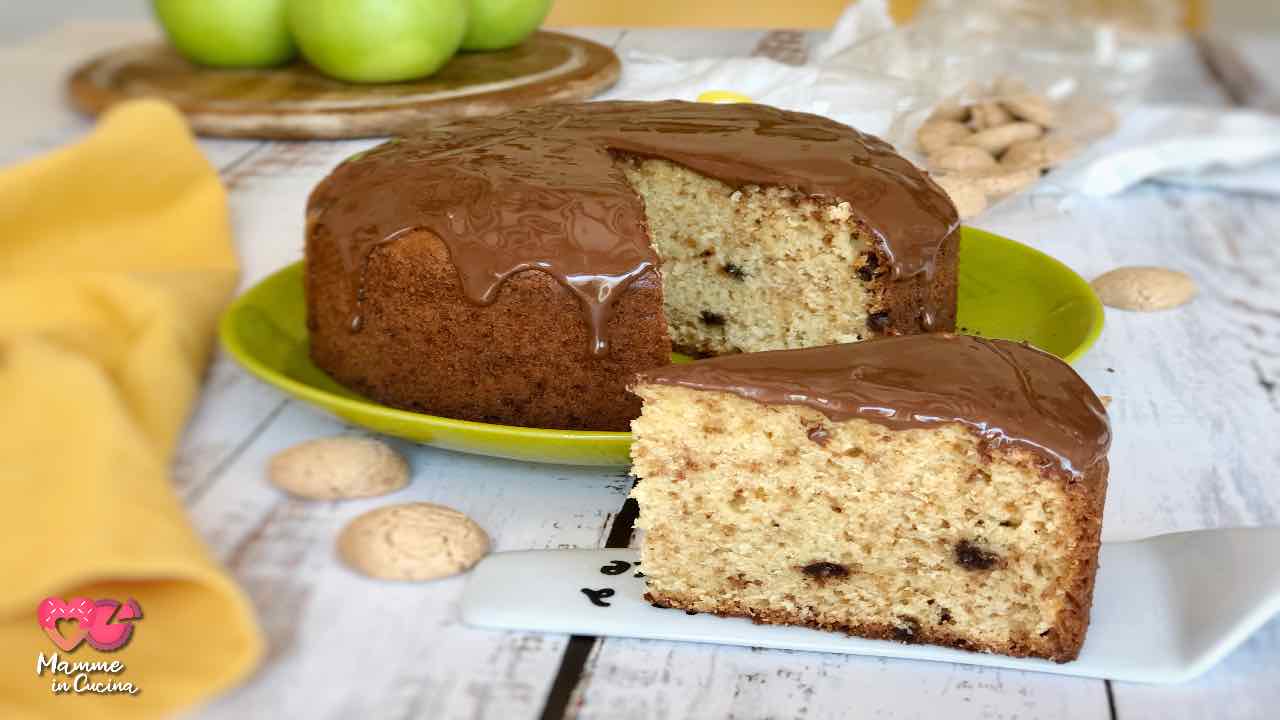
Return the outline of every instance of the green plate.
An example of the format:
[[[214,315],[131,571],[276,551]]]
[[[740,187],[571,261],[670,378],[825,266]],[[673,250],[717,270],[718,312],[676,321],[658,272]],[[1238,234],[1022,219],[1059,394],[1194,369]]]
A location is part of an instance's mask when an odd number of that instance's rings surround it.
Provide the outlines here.
[[[239,297],[224,314],[219,327],[222,346],[252,374],[294,396],[349,422],[378,432],[452,450],[527,461],[581,465],[628,466],[630,433],[539,429],[470,422],[395,409],[370,401],[339,385],[311,363],[308,353],[301,262],[276,272]],[[1062,263],[1032,248],[999,236],[965,227],[960,242],[959,325],[963,332],[983,336],[1028,341],[1071,362],[1086,352],[1100,334],[1103,322],[1103,308],[1087,283]]]

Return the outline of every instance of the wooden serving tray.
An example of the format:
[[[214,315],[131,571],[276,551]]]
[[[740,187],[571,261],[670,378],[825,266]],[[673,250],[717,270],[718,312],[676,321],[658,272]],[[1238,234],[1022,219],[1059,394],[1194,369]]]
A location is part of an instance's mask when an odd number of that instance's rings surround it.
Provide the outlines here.
[[[460,53],[436,74],[415,82],[377,85],[350,84],[328,78],[302,62],[278,68],[239,70],[221,70],[194,65],[164,43],[141,44],[116,49],[93,59],[76,69],[68,79],[71,101],[83,112],[97,114],[118,101],[141,97],[158,97],[176,104],[198,134],[223,137],[275,139],[335,139],[395,135],[460,118],[497,114],[529,105],[584,100],[614,84],[621,70],[617,56],[608,48],[584,39],[542,30],[515,48],[498,52]]]

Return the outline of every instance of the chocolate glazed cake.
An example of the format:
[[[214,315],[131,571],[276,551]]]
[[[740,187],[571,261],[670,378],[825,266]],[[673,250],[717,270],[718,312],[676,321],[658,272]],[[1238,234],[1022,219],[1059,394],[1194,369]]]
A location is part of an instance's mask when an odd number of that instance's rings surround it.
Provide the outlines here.
[[[878,339],[856,344],[723,357],[644,372],[633,386],[644,402],[632,449],[648,598],[659,605],[846,632],[866,637],[928,643],[1064,662],[1077,657],[1088,627],[1108,470],[1109,424],[1101,401],[1071,368],[1054,356],[1011,342],[935,334]]]
[[[640,405],[624,388],[634,371],[667,365],[672,348],[699,356],[812,346],[955,327],[958,218],[949,198],[922,172],[881,141],[824,118],[756,105],[715,105],[672,102],[549,106],[455,124],[418,137],[392,141],[341,163],[311,194],[307,217],[306,288],[312,359],[345,386],[388,405],[455,418],[549,428],[625,430]]]

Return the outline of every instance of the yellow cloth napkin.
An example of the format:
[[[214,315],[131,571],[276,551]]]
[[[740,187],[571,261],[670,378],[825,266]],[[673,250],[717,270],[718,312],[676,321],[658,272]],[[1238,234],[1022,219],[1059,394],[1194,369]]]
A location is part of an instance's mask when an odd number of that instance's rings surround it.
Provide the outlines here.
[[[218,313],[236,286],[238,268],[231,242],[226,196],[216,173],[196,146],[182,118],[169,104],[139,100],[113,109],[85,141],[0,173],[0,502],[0,718],[53,717],[131,718],[164,715],[210,697],[244,679],[262,654],[262,641],[249,602],[195,534],[171,486],[169,467],[175,443],[198,391]],[[37,607],[46,597],[136,600],[142,612],[129,643],[116,651],[99,651],[85,642],[72,652],[60,652],[37,621]],[[67,662],[121,661],[123,671],[91,674],[92,683],[133,683],[137,694],[52,693],[54,679],[74,686],[74,677],[46,669],[37,676],[37,657],[56,653]],[[76,634],[76,620],[59,625],[63,636]]]

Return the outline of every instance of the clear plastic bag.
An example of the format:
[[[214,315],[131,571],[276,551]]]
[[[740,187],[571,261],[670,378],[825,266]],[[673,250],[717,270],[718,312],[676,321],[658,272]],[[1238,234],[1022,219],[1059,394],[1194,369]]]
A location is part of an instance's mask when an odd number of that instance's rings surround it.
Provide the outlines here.
[[[1132,0],[1122,3],[1040,0],[927,0],[910,23],[886,30],[875,18],[883,15],[883,2],[864,0],[848,12],[822,50],[821,65],[829,70],[881,74],[902,82],[909,90],[900,99],[886,138],[900,150],[919,156],[914,139],[916,129],[940,104],[998,99],[1000,87],[1023,87],[1052,101],[1058,119],[1056,132],[1083,146],[1112,130],[1114,114],[1138,99],[1151,78],[1158,48],[1177,34],[1182,3],[1177,0]]]

